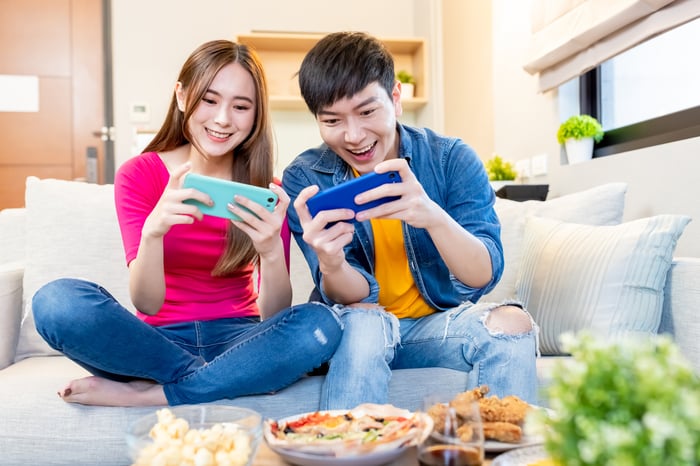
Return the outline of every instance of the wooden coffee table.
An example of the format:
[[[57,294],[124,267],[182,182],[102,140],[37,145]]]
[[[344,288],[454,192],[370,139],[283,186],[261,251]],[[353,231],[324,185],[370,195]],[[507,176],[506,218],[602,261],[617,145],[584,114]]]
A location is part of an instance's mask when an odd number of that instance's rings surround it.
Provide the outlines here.
[[[262,441],[257,453],[253,466],[289,466],[290,463],[288,463],[275,453]],[[416,448],[411,448],[406,451],[407,452],[395,461],[386,466],[419,466],[416,457]],[[482,465],[488,466],[492,463],[492,458],[487,458]]]

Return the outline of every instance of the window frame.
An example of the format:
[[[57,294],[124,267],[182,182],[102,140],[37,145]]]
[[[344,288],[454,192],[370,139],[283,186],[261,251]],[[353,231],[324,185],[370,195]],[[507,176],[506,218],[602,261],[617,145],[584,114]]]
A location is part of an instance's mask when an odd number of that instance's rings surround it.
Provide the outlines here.
[[[700,105],[676,112],[606,131],[603,140],[594,146],[593,159],[629,151],[700,136]],[[581,114],[588,114],[601,121],[601,106],[600,96],[601,92],[600,67],[596,67],[579,77],[579,106]]]

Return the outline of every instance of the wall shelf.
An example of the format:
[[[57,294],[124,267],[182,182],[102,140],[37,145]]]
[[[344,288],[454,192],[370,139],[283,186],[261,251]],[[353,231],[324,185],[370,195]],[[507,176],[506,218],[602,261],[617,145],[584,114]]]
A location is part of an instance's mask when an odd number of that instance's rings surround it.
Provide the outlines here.
[[[270,105],[273,110],[308,110],[300,94],[296,74],[305,55],[324,34],[308,34],[253,32],[253,33],[237,35],[236,41],[250,46],[256,50],[265,67],[270,96]],[[428,78],[425,40],[421,38],[378,38],[384,42],[394,58],[396,71],[406,70],[415,76],[415,98],[403,100],[402,105],[405,111],[415,111],[428,104]]]

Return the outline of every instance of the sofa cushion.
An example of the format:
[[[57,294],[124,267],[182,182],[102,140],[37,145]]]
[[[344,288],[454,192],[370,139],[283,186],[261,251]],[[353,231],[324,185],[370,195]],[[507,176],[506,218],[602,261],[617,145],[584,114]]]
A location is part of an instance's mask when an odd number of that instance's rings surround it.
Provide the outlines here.
[[[559,339],[562,332],[588,330],[601,338],[611,338],[632,333],[656,333],[660,323],[666,279],[677,241],[691,218],[679,215],[660,215],[611,226],[595,226],[570,223],[544,218],[530,217],[526,220],[522,261],[516,285],[517,294],[541,328],[540,347],[543,354],[563,355]]]
[[[667,333],[672,335],[674,339],[698,374],[700,374],[700,327],[700,319],[698,315],[698,304],[700,300],[700,258],[690,257],[679,258],[675,257],[667,276],[665,291],[664,308],[658,333]]]
[[[36,331],[31,310],[31,300],[35,292],[47,282],[62,277],[84,278],[101,284],[125,306],[133,310],[128,291],[128,274],[114,204],[112,185],[101,185],[79,182],[28,177],[26,184],[25,202],[26,206],[26,256],[23,286],[23,315],[15,362],[31,356],[59,354],[46,344]]]
[[[502,277],[497,286],[482,298],[482,301],[501,302],[515,297],[515,287],[522,256],[522,242],[526,218],[531,215],[557,219],[563,221],[594,225],[614,225],[622,222],[627,187],[626,183],[609,183],[586,190],[545,201],[529,201],[519,202],[500,198],[496,199],[495,209],[501,222],[501,237],[503,245],[505,265]]]

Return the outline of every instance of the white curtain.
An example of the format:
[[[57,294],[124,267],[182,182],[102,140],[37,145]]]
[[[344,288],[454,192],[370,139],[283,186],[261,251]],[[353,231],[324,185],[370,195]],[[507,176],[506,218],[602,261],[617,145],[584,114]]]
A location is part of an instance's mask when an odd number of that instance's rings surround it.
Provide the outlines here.
[[[539,89],[543,92],[554,88],[569,80],[586,72],[608,59],[648,39],[700,16],[700,0],[533,0],[531,49],[528,63],[523,67],[531,74],[539,74]]]

